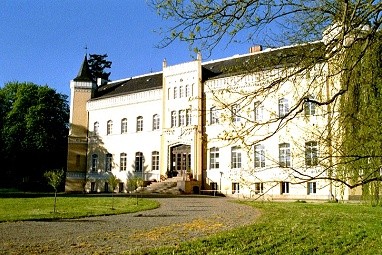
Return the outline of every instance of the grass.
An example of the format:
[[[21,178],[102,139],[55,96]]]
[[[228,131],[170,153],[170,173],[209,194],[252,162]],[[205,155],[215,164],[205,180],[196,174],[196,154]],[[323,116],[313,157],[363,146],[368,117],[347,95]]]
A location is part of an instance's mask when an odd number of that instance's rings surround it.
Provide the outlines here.
[[[163,247],[128,254],[256,254],[382,254],[382,208],[359,204],[313,203],[273,202],[243,202],[261,211],[261,216],[253,225],[232,230],[208,237],[180,244],[176,247]]]
[[[54,215],[53,210],[54,197],[45,195],[41,196],[36,196],[34,195],[30,197],[26,196],[17,197],[7,196],[0,197],[0,222],[8,221],[31,220],[50,220],[59,219],[78,218],[91,216],[130,213],[157,208],[160,204],[153,200],[138,198],[138,206],[136,197],[114,196],[114,209],[112,209],[112,196],[59,196],[57,199],[57,211]]]

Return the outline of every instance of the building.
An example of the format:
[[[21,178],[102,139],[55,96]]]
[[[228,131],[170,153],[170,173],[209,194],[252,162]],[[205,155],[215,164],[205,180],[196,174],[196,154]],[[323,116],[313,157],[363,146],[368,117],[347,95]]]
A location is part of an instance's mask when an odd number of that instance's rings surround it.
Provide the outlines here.
[[[194,61],[169,66],[164,59],[162,71],[111,82],[93,81],[88,69],[86,55],[78,75],[71,81],[70,130],[68,144],[68,159],[66,185],[66,192],[109,192],[108,176],[111,172],[120,180],[118,192],[130,192],[129,181],[137,177],[147,181],[161,181],[173,175],[181,176],[179,188],[188,193],[214,190],[230,196],[270,199],[314,199],[327,200],[333,198],[348,199],[355,195],[343,186],[324,179],[328,174],[326,168],[334,163],[327,159],[332,152],[326,138],[331,136],[329,126],[334,127],[335,110],[316,106],[313,100],[327,98],[339,89],[339,79],[330,74],[331,70],[330,63],[314,62],[302,71],[298,68],[300,59],[295,59],[295,49],[303,49],[301,56],[305,59],[310,57],[305,52],[316,54],[324,44],[320,41],[302,45],[263,50],[260,46],[251,47],[250,53],[203,63],[199,53]]]

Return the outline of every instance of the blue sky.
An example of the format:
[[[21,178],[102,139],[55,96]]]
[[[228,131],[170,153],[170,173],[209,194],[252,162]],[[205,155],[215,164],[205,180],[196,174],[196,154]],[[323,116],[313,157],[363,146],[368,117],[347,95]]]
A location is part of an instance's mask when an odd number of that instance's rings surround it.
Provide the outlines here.
[[[87,53],[108,54],[108,60],[112,61],[110,80],[115,80],[157,71],[161,71],[163,58],[166,58],[169,65],[190,61],[195,54],[189,51],[188,44],[177,42],[164,49],[160,49],[156,47],[162,37],[155,31],[169,24],[158,16],[147,4],[145,0],[42,0],[0,0],[0,86],[12,81],[31,82],[41,85],[47,85],[55,89],[59,93],[70,95],[69,83],[77,74],[85,53],[85,46],[89,47]],[[214,59],[247,53],[249,45],[232,45],[228,48],[222,46],[214,51],[210,59]]]

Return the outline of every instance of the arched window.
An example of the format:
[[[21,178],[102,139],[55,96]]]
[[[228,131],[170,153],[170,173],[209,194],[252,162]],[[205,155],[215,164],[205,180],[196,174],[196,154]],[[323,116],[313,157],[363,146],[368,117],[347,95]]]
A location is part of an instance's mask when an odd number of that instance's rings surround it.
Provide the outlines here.
[[[123,118],[121,121],[121,134],[127,133],[127,118]]]
[[[288,143],[281,143],[283,144],[279,144],[279,165],[282,167],[290,167],[291,165],[291,161],[290,144]]]
[[[99,133],[99,122],[94,122],[93,129],[94,135],[98,135]]]
[[[120,156],[120,171],[126,171],[127,161],[127,154],[125,153],[121,153]]]
[[[160,121],[159,116],[158,114],[154,114],[153,117],[153,125],[152,130],[159,130],[160,128]]]
[[[235,146],[231,148],[231,168],[241,168],[241,148],[239,146]]]
[[[214,147],[210,149],[210,169],[218,169],[219,167],[219,148]]]
[[[108,153],[106,154],[105,165],[105,171],[111,171],[112,169],[112,154]]]
[[[257,167],[265,167],[265,150],[264,145],[255,145],[254,166]]]
[[[107,123],[107,135],[113,134],[112,133],[113,123],[110,119]]]
[[[91,164],[91,171],[95,172],[98,171],[98,155],[96,154],[92,154],[91,161],[92,159]]]
[[[136,129],[137,132],[143,131],[143,118],[142,116],[138,116],[137,118]]]
[[[315,141],[310,141],[305,143],[305,160],[306,166],[316,166],[318,163],[318,143]]]
[[[159,152],[157,151],[153,151],[152,154],[152,170],[159,170]]]
[[[176,119],[177,121],[177,116],[176,111],[172,111],[171,114],[171,127],[176,127],[177,122]]]
[[[135,157],[135,172],[142,172],[143,170],[144,159],[143,158],[143,153],[141,152],[136,152]]]
[[[184,126],[185,124],[185,111],[183,110],[179,110],[179,126]]]
[[[279,105],[278,103],[279,109],[279,117],[283,117],[287,115],[289,111],[289,107],[288,100],[284,98],[280,98],[282,99],[279,99]]]

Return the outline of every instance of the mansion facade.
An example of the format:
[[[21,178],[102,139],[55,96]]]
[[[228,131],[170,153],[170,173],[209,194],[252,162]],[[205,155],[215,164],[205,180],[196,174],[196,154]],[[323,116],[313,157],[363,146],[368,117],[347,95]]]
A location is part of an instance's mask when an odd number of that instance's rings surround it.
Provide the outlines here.
[[[308,70],[294,73],[296,63],[287,61],[269,62],[268,59],[281,59],[297,46],[263,50],[259,45],[250,48],[250,53],[212,61],[203,62],[200,53],[193,61],[169,66],[164,59],[162,71],[110,82],[94,81],[90,74],[86,55],[78,74],[71,82],[70,123],[66,185],[66,192],[111,192],[109,177],[111,173],[120,180],[116,190],[126,193],[132,191],[128,181],[137,178],[147,182],[160,182],[172,176],[184,176],[182,190],[187,193],[197,193],[214,190],[228,196],[267,199],[295,199],[308,200],[349,199],[358,193],[326,179],[328,166],[325,155],[331,153],[324,136],[328,136],[328,127],[336,116],[336,111],[309,101],[301,102],[301,98],[313,98],[321,100],[337,92],[340,80],[330,74],[330,63],[317,63]],[[324,43],[320,41],[302,46],[312,51],[318,50]],[[191,188],[186,188],[187,181],[193,184]]]

